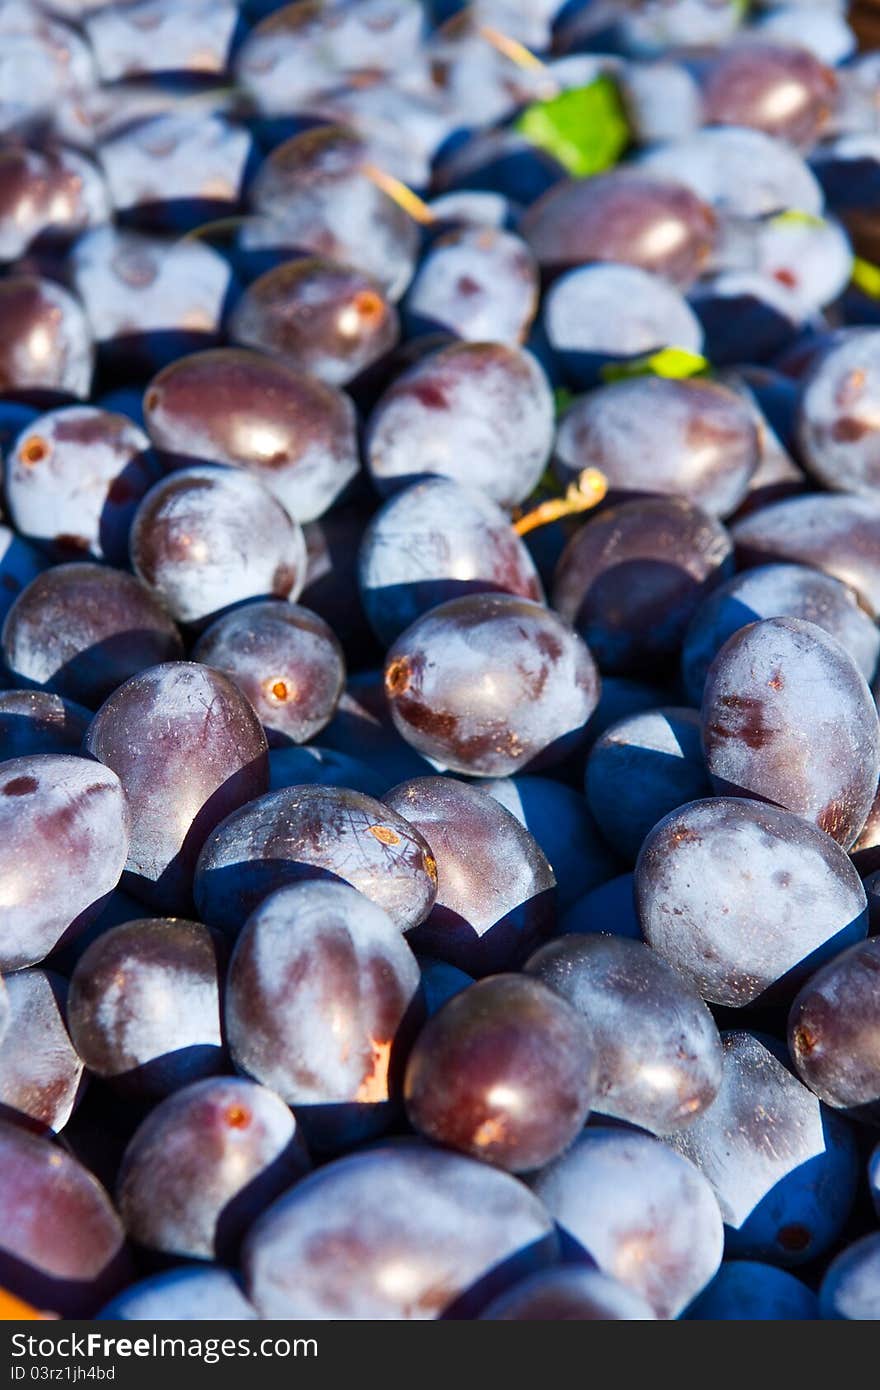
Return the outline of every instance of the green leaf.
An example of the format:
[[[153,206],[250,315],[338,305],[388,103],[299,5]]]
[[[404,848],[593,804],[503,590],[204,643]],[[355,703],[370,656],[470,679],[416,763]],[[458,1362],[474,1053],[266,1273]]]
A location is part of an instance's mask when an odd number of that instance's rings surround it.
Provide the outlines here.
[[[553,395],[554,399],[555,413],[557,418],[567,410],[575,398],[574,392],[563,386],[555,388]]]
[[[825,226],[824,218],[796,209],[789,209],[775,215],[770,219],[772,225],[785,226],[802,226],[818,228]]]
[[[608,362],[601,369],[600,374],[604,382],[650,375],[672,379],[683,379],[706,374],[710,369],[710,363],[705,357],[680,348],[668,347],[649,355],[624,362]]]
[[[856,256],[853,261],[851,280],[852,284],[864,294],[873,299],[880,299],[880,268],[872,263]]]
[[[585,177],[599,173],[615,165],[630,141],[630,129],[617,85],[611,77],[603,74],[586,86],[567,90],[553,97],[527,106],[515,122],[515,129],[531,143],[553,155],[573,177]]]

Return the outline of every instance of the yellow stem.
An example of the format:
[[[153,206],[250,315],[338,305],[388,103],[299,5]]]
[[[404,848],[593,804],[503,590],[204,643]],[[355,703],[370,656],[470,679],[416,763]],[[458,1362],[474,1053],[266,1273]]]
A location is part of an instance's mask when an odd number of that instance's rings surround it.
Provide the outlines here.
[[[422,225],[432,225],[437,219],[430,208],[413,190],[396,178],[372,163],[368,162],[362,166],[362,171],[374,184],[391,198],[416,221]]]
[[[589,467],[581,473],[576,481],[571,483],[562,497],[548,499],[514,521],[514,529],[521,536],[541,527],[567,517],[593,509],[604,499],[608,490],[607,480],[600,470]]]
[[[523,44],[489,25],[480,25],[478,31],[481,36],[500,53],[523,69],[542,70],[547,66]]]

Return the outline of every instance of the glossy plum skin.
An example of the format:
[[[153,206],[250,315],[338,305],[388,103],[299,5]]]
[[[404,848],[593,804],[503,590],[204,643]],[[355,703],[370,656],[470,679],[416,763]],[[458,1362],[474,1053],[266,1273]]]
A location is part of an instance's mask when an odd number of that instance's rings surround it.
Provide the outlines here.
[[[338,390],[267,355],[246,349],[222,348],[181,357],[152,378],[143,402],[147,429],[156,447],[177,458],[231,465],[251,472],[272,492],[291,517],[302,523],[320,516],[332,505],[358,472],[353,403]]]
[[[593,744],[587,760],[585,775],[585,797],[600,830],[611,847],[626,861],[633,863],[647,834],[665,815],[686,803],[708,795],[711,789],[701,749],[699,716],[696,710],[672,707],[633,715],[611,725]]]
[[[277,1094],[242,1077],[218,1077],[198,1081],[160,1102],[139,1126],[126,1150],[117,1184],[117,1205],[130,1237],[140,1245],[178,1257],[205,1258],[233,1256],[243,1234],[258,1215],[310,1168],[309,1160],[295,1117]]]
[[[397,493],[386,502],[368,526],[361,541],[358,570],[361,599],[368,620],[379,639],[386,647],[427,611],[450,599],[481,591],[508,593],[539,602],[543,599],[542,586],[530,554],[511,526],[508,515],[485,494],[450,478],[428,477]]]
[[[788,561],[813,566],[837,578],[855,590],[871,615],[880,613],[880,503],[874,498],[846,495],[840,496],[816,494],[787,499],[765,507],[737,522],[732,531],[739,565],[762,565],[772,561]]]
[[[92,715],[88,710],[48,691],[15,690],[0,692],[0,756],[3,760],[35,754],[78,753]]]
[[[822,628],[798,618],[778,617],[747,625],[726,641],[708,671],[701,710],[704,750],[713,785],[719,793],[759,797],[809,819],[847,848],[855,841],[871,809],[880,772],[880,723],[868,685],[849,653]]]
[[[137,1320],[151,1321],[236,1321],[255,1320],[258,1315],[246,1299],[235,1276],[222,1266],[204,1263],[196,1265],[180,1265],[131,1285],[102,1309],[98,1315],[100,1321]]]
[[[516,818],[534,838],[545,855],[557,880],[557,895],[561,912],[586,892],[616,876],[621,863],[615,851],[605,843],[582,795],[574,788],[547,777],[523,775],[507,779],[488,779],[479,786]]]
[[[563,1231],[592,1255],[604,1273],[612,1276],[647,1301],[659,1319],[673,1319],[704,1288],[720,1266],[723,1241],[721,1214],[709,1183],[695,1168],[649,1135],[621,1129],[588,1128],[567,1153],[542,1170],[531,1186]]]
[[[197,0],[180,10],[169,0],[139,0],[134,4],[119,9],[115,5],[99,7],[86,21],[86,31],[101,79],[105,82],[150,73],[177,72],[222,73],[225,68],[238,17],[237,6],[224,0],[219,3]]]
[[[759,461],[758,434],[746,403],[722,384],[694,379],[676,380],[646,376],[606,384],[576,401],[563,416],[557,434],[553,464],[562,484],[569,484],[586,468],[598,468],[606,478],[612,501],[640,494],[668,494],[685,498],[712,515],[727,516],[742,502]]]
[[[773,1265],[747,1260],[730,1260],[723,1263],[716,1277],[685,1313],[688,1320],[741,1320],[746,1321],[769,1320],[816,1320],[819,1315],[816,1294],[792,1274]]]
[[[713,1103],[721,1082],[721,1044],[712,1016],[693,985],[641,942],[600,935],[567,935],[545,945],[527,962],[526,971],[562,996],[586,1021],[597,1055],[596,1091],[592,1105],[595,1111],[661,1135],[687,1126]]]
[[[823,1108],[817,1100],[757,1037],[743,1031],[723,1034],[724,1058],[722,1085],[714,1105],[689,1128],[667,1137],[665,1141],[694,1163],[713,1187],[725,1222],[727,1256],[755,1259],[783,1266],[796,1266],[824,1252],[838,1237],[849,1214],[858,1181],[858,1158],[855,1140],[845,1121]]]
[[[290,884],[269,895],[249,917],[235,945],[226,988],[225,1023],[234,1062],[239,1069],[272,1088],[294,1109],[310,1141],[321,1149],[351,1146],[352,1142],[381,1132],[394,1118],[403,1064],[420,1008],[420,969],[398,926],[382,908],[340,881]]]
[[[406,314],[420,327],[450,331],[462,340],[476,342],[497,342],[515,345],[525,341],[538,306],[539,292],[538,268],[530,251],[520,238],[502,230],[484,227],[460,229],[438,237],[425,256],[407,293]]]
[[[824,965],[806,982],[793,1002],[788,1023],[789,1051],[801,1080],[826,1104],[833,1108],[850,1111],[858,1118],[876,1122],[880,1117],[880,938],[874,937],[850,947]]]
[[[70,932],[71,936],[88,924],[119,880],[129,848],[129,812],[119,779],[113,771],[76,756],[47,754],[15,758],[0,764],[0,875],[4,907],[0,968],[15,970],[41,961]]]
[[[657,273],[678,285],[687,286],[701,273],[709,257],[715,237],[715,220],[709,207],[684,185],[637,170],[616,170],[585,180],[559,182],[527,209],[519,228],[545,272],[556,272],[589,262],[618,261]],[[657,236],[658,226],[664,227],[665,236]]]
[[[686,626],[704,596],[732,571],[732,548],[728,534],[719,523],[681,497],[638,499],[605,509],[575,532],[562,554],[554,577],[553,606],[579,630],[603,673],[631,675],[667,664],[677,655]]]
[[[675,178],[692,193],[725,214],[754,218],[792,208],[817,216],[822,213],[823,197],[819,185],[803,158],[785,142],[758,130],[728,126],[702,129],[681,139],[661,143],[643,153],[640,159],[641,172],[655,176]]]
[[[210,622],[225,610],[245,601],[263,598],[295,598],[304,583],[306,564],[305,543],[300,525],[290,517],[276,497],[256,477],[236,469],[204,465],[180,469],[155,485],[141,502],[134,517],[131,535],[131,559],[137,575],[179,622],[197,626]]]
[[[315,613],[292,603],[270,601],[248,604],[216,620],[198,641],[193,651],[194,659],[225,673],[242,691],[257,711],[271,746],[306,743],[323,729],[333,716],[345,683],[345,665],[342,649],[331,628]]]
[[[43,572],[24,589],[12,606],[2,627],[2,650],[7,667],[19,683],[58,694],[94,710],[128,678],[163,661],[172,661],[182,655],[182,641],[171,616],[143,583],[126,572],[84,560],[57,566]]]
[[[128,534],[138,501],[162,474],[158,461],[152,454],[146,433],[125,416],[85,405],[61,408],[38,417],[18,437],[6,467],[6,500],[17,531],[58,559],[84,555],[124,567],[128,553]]]
[[[12,262],[25,255],[40,237],[57,245],[66,242],[85,227],[105,222],[110,213],[109,199],[103,178],[96,167],[84,156],[70,149],[42,150],[16,146],[11,144],[0,153],[0,261]]]
[[[5,1289],[39,1309],[46,1309],[68,1318],[89,1317],[131,1277],[123,1227],[102,1185],[75,1159],[48,1140],[25,1132],[17,1126],[0,1120],[0,1194],[4,1215],[0,1244],[0,1278]]]
[[[732,45],[720,51],[698,69],[704,120],[707,125],[747,126],[786,140],[799,147],[808,148],[818,139],[827,125],[834,107],[836,83],[833,72],[804,48],[751,41]]]
[[[636,908],[645,939],[675,968],[694,982],[705,1000],[735,1008],[754,1004],[770,991],[786,1000],[817,964],[864,936],[867,930],[866,896],[858,875],[839,845],[807,821],[781,808],[743,798],[707,798],[674,811],[656,826],[643,845],[635,871]]]
[[[638,1294],[607,1274],[591,1268],[562,1265],[533,1275],[497,1298],[481,1313],[481,1319],[507,1321],[654,1320],[656,1315],[648,1302]]]
[[[512,507],[526,499],[538,482],[551,452],[553,429],[553,400],[547,379],[537,360],[529,352],[499,343],[455,343],[428,355],[399,376],[379,400],[367,424],[366,461],[374,484],[383,495],[425,475],[447,476],[464,485],[482,490],[501,506]]]
[[[207,837],[224,817],[263,793],[268,785],[267,742],[255,711],[238,689],[223,674],[193,663],[171,662],[146,670],[120,686],[99,710],[87,734],[87,751],[118,774],[131,810],[132,834],[124,884],[130,892],[162,911],[185,912],[189,909],[196,859]]]
[[[394,348],[400,335],[398,315],[377,281],[360,270],[318,257],[302,257],[268,270],[244,291],[230,318],[230,335],[237,343],[275,355],[298,371],[307,372],[333,386],[343,387]]]
[[[62,976],[42,970],[30,969],[7,975],[5,984],[9,1007],[9,1021],[5,1035],[0,1042],[0,1115],[38,1133],[62,1131],[72,1115],[83,1088],[83,1063],[73,1047],[65,1022],[67,983]]]
[[[409,1056],[403,1085],[408,1120],[423,1137],[514,1173],[538,1169],[564,1151],[584,1126],[594,1096],[596,1059],[588,1026],[575,1010],[538,980],[513,974],[488,977],[457,994],[422,1028]]]
[[[436,896],[437,871],[434,857],[425,838],[400,814],[372,797],[344,788],[303,784],[255,799],[226,818],[209,837],[198,862],[194,897],[206,922],[234,936],[257,905],[277,888],[303,880],[332,878],[349,884],[386,911],[404,932],[424,920]]]
[[[873,407],[880,381],[880,330],[863,329],[844,335],[823,354],[808,375],[800,397],[796,427],[798,440],[805,465],[821,485],[834,491],[877,497],[880,492],[880,437]]]
[[[117,1089],[132,1096],[159,1097],[224,1069],[225,1050],[221,1034],[220,984],[224,959],[216,939],[203,925],[175,917],[129,920],[103,933],[86,948],[72,974],[68,1004],[70,1035],[89,1072],[111,1083]]]
[[[92,378],[94,349],[90,326],[78,301],[57,282],[32,276],[12,275],[0,283],[0,391],[56,391],[79,397],[88,396]]]
[[[858,602],[855,592],[840,581],[808,565],[770,564],[739,573],[715,590],[697,610],[685,635],[682,653],[682,673],[687,695],[696,706],[701,703],[708,669],[725,642],[748,623],[780,615],[798,618],[821,627],[845,647],[868,682],[873,678],[880,652],[880,631]]]
[[[880,1315],[880,1233],[871,1233],[854,1242],[841,1252],[828,1267],[820,1289],[820,1309],[824,1320],[877,1320]]]
[[[481,594],[451,600],[429,611],[402,634],[387,652],[384,685],[394,723],[403,737],[424,756],[453,771],[478,776],[508,776],[527,767],[556,762],[577,742],[599,699],[600,682],[593,659],[581,638],[551,610],[511,595]]]
[[[554,1262],[559,1244],[551,1219],[539,1200],[512,1176],[474,1160],[411,1140],[372,1147],[331,1163],[298,1184],[257,1221],[246,1240],[243,1261],[247,1293],[262,1318],[434,1320],[453,1309],[471,1311],[526,1273]]]
[[[436,873],[436,898],[425,918],[407,933],[412,948],[479,976],[516,968],[553,929],[556,914],[555,875],[536,841],[515,817],[477,787],[450,778],[422,777],[401,784],[385,795],[384,802],[419,832],[429,846]]]

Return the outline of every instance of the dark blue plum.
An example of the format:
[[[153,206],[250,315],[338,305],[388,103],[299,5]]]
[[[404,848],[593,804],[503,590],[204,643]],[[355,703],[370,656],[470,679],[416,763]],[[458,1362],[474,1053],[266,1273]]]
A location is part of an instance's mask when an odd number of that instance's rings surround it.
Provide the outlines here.
[[[819,1315],[817,1296],[808,1286],[785,1270],[756,1261],[730,1260],[723,1263],[718,1273],[706,1289],[687,1310],[685,1316],[689,1320],[743,1320],[747,1321],[770,1320],[816,1320]]]

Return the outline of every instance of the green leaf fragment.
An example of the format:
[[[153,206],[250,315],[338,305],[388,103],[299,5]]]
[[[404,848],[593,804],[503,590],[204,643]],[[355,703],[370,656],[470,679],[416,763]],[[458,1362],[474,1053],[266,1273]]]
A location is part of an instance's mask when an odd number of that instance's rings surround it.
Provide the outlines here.
[[[677,347],[668,347],[648,355],[623,362],[608,362],[599,371],[604,382],[650,375],[671,379],[684,379],[707,374],[711,365],[706,357]]]
[[[789,209],[772,216],[771,223],[775,226],[801,226],[817,228],[826,226],[824,218],[796,209]]]
[[[553,97],[527,106],[515,122],[515,129],[532,144],[552,154],[573,177],[585,177],[599,173],[615,165],[630,142],[630,128],[617,85],[611,77],[602,74],[588,85],[564,91]]]
[[[872,263],[859,257],[854,257],[851,276],[851,283],[864,294],[873,299],[880,299],[880,268]]]

